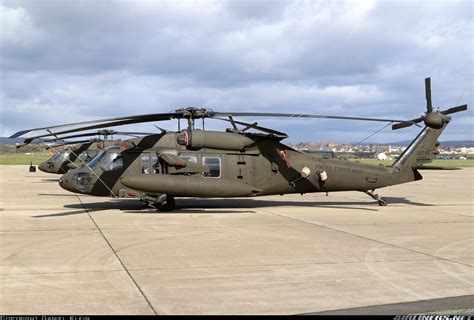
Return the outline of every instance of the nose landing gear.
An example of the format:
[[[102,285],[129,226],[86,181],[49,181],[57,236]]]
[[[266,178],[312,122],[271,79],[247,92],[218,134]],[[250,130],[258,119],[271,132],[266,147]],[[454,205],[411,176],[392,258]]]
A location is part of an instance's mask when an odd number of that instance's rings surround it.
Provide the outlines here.
[[[161,195],[160,195],[155,198],[148,196],[143,197],[142,199],[146,204],[146,206],[152,207],[157,209],[160,211],[165,212],[172,211],[175,207],[175,201],[174,197],[170,195],[163,194]]]

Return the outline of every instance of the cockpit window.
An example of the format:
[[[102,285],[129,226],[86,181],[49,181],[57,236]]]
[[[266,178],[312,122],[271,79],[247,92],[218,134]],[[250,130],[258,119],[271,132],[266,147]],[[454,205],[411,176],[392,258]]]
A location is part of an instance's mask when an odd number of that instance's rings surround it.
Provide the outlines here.
[[[157,155],[153,155],[152,158],[152,172],[153,174],[157,174],[160,173],[160,159]]]
[[[115,152],[111,152],[106,154],[106,155],[102,161],[101,170],[103,171],[118,170],[123,168],[123,160],[121,154],[122,153]]]
[[[141,173],[144,174],[150,174],[148,173],[156,174],[160,173],[160,160],[159,156],[155,155],[150,155],[150,153],[146,152],[141,157],[141,165],[140,163],[141,169]],[[150,172],[150,168],[151,166],[151,170]],[[150,161],[151,158],[151,163]]]
[[[54,161],[56,160],[60,160],[63,161],[67,159],[70,153],[69,151],[62,151],[57,153],[50,159]]]
[[[50,159],[54,161],[55,160],[59,159],[60,155],[61,157],[61,152],[58,152]]]
[[[87,162],[90,158],[89,154],[85,151],[79,154],[79,158],[81,161],[82,162]]]
[[[141,157],[141,173],[144,174],[148,174],[150,173],[149,169],[150,163],[150,158],[149,154],[147,154]]]
[[[94,158],[87,163],[87,166],[92,169],[96,169],[95,168],[105,154],[106,152],[106,150],[103,150],[97,154]]]
[[[116,153],[119,151],[120,151],[120,147],[111,147],[107,148],[98,153],[92,160],[88,162],[87,166],[94,170],[101,161],[105,156],[106,155]],[[114,159],[111,160],[108,158],[109,161],[114,161],[112,160]]]

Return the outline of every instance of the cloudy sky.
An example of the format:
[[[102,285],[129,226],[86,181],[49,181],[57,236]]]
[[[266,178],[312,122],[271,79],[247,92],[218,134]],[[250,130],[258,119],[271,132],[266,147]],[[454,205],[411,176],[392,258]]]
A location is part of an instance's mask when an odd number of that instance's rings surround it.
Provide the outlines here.
[[[1,125],[0,136],[6,136],[25,128],[116,116],[164,112],[187,106],[200,106],[219,111],[293,112],[339,115],[404,118],[418,117],[425,110],[424,77],[432,76],[433,105],[445,108],[466,102],[472,110],[457,115],[441,140],[473,139],[473,1],[292,1],[270,0],[188,1],[60,1],[40,0],[18,1],[0,0],[1,77],[0,88]],[[258,119],[260,125],[269,126],[289,134],[289,142],[312,141],[355,142],[384,126],[380,123],[367,123],[327,120],[292,120]],[[397,141],[413,138],[418,129],[410,128],[393,132],[388,128],[369,141]],[[211,120],[205,127],[219,129],[227,126]],[[141,124],[132,128],[153,131],[153,124]],[[171,121],[159,125],[171,129],[176,128],[176,123]]]

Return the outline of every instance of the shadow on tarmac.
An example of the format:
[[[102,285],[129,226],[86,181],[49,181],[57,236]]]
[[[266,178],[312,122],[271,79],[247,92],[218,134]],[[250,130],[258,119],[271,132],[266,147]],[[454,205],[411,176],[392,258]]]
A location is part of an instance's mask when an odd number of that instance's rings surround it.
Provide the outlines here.
[[[115,199],[108,201],[72,204],[65,205],[64,208],[73,209],[77,210],[51,214],[32,216],[35,218],[54,217],[71,215],[85,213],[85,209],[90,213],[107,210],[119,210],[125,213],[146,214],[191,214],[195,213],[212,214],[251,213],[255,213],[255,211],[234,210],[230,209],[255,209],[269,207],[281,207],[285,206],[292,207],[325,208],[342,209],[347,210],[378,211],[382,209],[376,201],[312,201],[285,201],[263,200],[253,198],[221,199],[209,199],[188,198],[184,199],[177,199],[177,204],[176,209],[170,212],[160,212],[155,209],[148,207],[141,202],[133,199]],[[432,204],[428,204],[411,201],[403,197],[384,197],[388,204],[402,204],[416,206],[433,206]],[[70,196],[61,194],[40,194],[51,196]],[[216,209],[226,209],[224,210],[214,210]]]
[[[360,307],[346,309],[334,310],[312,313],[308,313],[305,315],[330,315],[334,316],[349,315],[392,315],[408,315],[434,313],[431,318],[435,319],[437,315],[441,315],[452,316],[449,318],[454,318],[453,315],[464,315],[468,316],[472,315],[474,295],[466,295],[462,296],[458,296],[415,301],[390,304]],[[464,319],[468,319],[468,317],[464,317]]]
[[[75,197],[75,195],[71,193],[72,194],[62,194],[46,193],[40,193],[37,195],[42,196],[50,196],[67,197]]]

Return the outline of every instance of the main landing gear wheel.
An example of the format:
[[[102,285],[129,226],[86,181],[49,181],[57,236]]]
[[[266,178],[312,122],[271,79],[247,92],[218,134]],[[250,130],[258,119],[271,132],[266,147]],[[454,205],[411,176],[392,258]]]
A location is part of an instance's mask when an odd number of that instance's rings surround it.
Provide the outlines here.
[[[155,209],[156,208],[160,211],[166,212],[168,211],[172,211],[175,207],[175,200],[173,196],[167,195],[161,195],[154,204]]]
[[[365,193],[371,197],[378,202],[379,206],[387,206],[387,202],[377,194],[374,193],[375,190],[371,190],[373,191],[364,191],[364,193]]]

